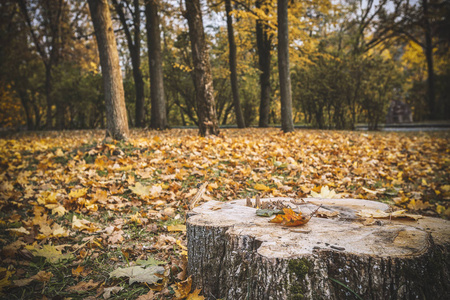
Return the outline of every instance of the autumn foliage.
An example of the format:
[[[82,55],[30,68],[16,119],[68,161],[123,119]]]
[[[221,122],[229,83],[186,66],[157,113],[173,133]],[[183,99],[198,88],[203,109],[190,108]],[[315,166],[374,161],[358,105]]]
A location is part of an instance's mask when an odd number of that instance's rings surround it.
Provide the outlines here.
[[[145,299],[183,298],[202,299],[200,290],[189,294],[189,280],[186,275],[186,261],[185,212],[203,184],[208,183],[199,203],[213,199],[223,201],[251,197],[283,196],[298,199],[312,195],[378,200],[421,214],[448,218],[450,214],[449,153],[448,147],[449,133],[375,133],[316,131],[309,130],[283,134],[277,129],[246,129],[242,130],[223,130],[220,137],[204,138],[197,136],[197,130],[132,131],[129,142],[103,141],[104,131],[85,131],[18,134],[0,139],[0,245],[1,249],[0,288],[4,294],[37,297],[79,297],[100,296],[108,298]],[[280,221],[287,226],[307,221],[309,217],[287,210]]]

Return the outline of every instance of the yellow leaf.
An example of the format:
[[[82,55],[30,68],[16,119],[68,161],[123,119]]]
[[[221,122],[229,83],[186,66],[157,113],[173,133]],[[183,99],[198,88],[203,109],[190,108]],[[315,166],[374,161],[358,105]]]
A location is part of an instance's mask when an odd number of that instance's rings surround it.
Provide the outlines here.
[[[167,228],[168,231],[171,232],[185,232],[186,230],[186,225],[181,225],[181,224],[179,225],[169,225]]]
[[[31,233],[23,227],[19,227],[21,228],[13,228],[7,229],[5,230],[9,231],[14,234],[19,236],[23,235],[27,235]]]
[[[181,249],[186,250],[187,250],[187,247],[182,244],[180,240],[176,240],[176,243]]]
[[[58,205],[58,206],[52,209],[52,214],[56,214],[61,217],[62,216],[66,213],[66,209],[62,205]]]
[[[64,154],[61,148],[58,148],[55,153],[55,155],[59,157],[63,157],[64,155]]]
[[[206,298],[203,296],[199,295],[199,294],[201,290],[202,289],[198,289],[194,290],[191,294],[190,293],[186,299],[187,300],[203,300]]]
[[[86,188],[80,188],[82,189],[72,190],[69,194],[69,198],[77,199],[86,195],[88,189]]]
[[[261,191],[266,191],[264,192],[270,191],[270,188],[262,184],[255,184],[254,189]]]

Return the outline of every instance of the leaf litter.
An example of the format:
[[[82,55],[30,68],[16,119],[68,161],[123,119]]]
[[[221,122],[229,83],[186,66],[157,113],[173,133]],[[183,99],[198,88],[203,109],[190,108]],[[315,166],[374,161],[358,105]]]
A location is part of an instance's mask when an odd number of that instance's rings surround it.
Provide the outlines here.
[[[226,201],[250,197],[289,197],[293,199],[312,197],[325,198],[341,197],[381,201],[396,206],[400,211],[381,216],[378,212],[361,212],[367,219],[405,217],[418,214],[450,218],[450,154],[448,150],[449,133],[368,133],[307,130],[282,135],[278,129],[251,129],[242,130],[224,129],[220,138],[200,138],[195,130],[133,131],[129,142],[103,141],[104,131],[47,132],[13,135],[0,139],[0,248],[2,260],[0,264],[0,293],[34,298],[71,297],[101,297],[119,299],[204,299],[200,290],[191,291],[186,273],[186,246],[185,213],[191,208],[211,199]],[[263,207],[264,203],[252,203],[261,215],[281,218],[281,224],[287,226],[303,224],[310,217],[296,212],[284,212],[281,206]],[[334,217],[323,208],[315,214],[320,217]],[[297,232],[306,232],[300,227],[292,227]]]

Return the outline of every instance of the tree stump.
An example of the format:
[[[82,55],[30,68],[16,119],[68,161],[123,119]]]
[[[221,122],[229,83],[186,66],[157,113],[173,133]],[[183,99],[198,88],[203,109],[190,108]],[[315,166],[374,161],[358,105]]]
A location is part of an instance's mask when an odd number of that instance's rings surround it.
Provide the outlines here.
[[[246,206],[246,199],[227,202],[210,201],[192,210],[187,221],[188,253],[188,273],[193,276],[193,287],[200,288],[207,299],[397,299],[450,299],[450,279],[449,275],[450,251],[450,221],[428,217],[417,220],[395,219],[381,219],[368,226],[355,214],[362,209],[388,211],[391,207],[379,202],[351,199],[326,199],[308,198],[307,200],[323,206],[320,210],[340,212],[338,216],[327,218],[312,217],[308,223],[299,227],[284,227],[279,224],[269,223],[270,218],[256,216],[256,208]],[[309,204],[297,206],[304,214],[313,211],[317,206]],[[289,204],[291,198],[267,198],[260,201],[282,201]]]

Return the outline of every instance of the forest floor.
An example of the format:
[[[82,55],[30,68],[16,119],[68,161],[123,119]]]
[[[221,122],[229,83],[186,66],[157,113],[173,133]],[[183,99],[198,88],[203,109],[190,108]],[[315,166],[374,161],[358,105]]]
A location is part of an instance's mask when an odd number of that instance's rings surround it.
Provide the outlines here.
[[[450,131],[397,133],[300,130],[285,135],[278,129],[222,129],[220,137],[202,138],[197,136],[197,130],[174,129],[166,131],[133,130],[129,142],[103,141],[104,131],[78,131],[21,133],[0,139],[0,299],[203,299],[199,290],[191,292],[190,279],[186,275],[187,255],[185,229],[185,214],[191,201],[206,182],[206,190],[200,202],[214,199],[225,201],[259,195],[263,197],[282,196],[300,199],[310,195],[329,196],[376,200],[416,213],[450,219]]]

